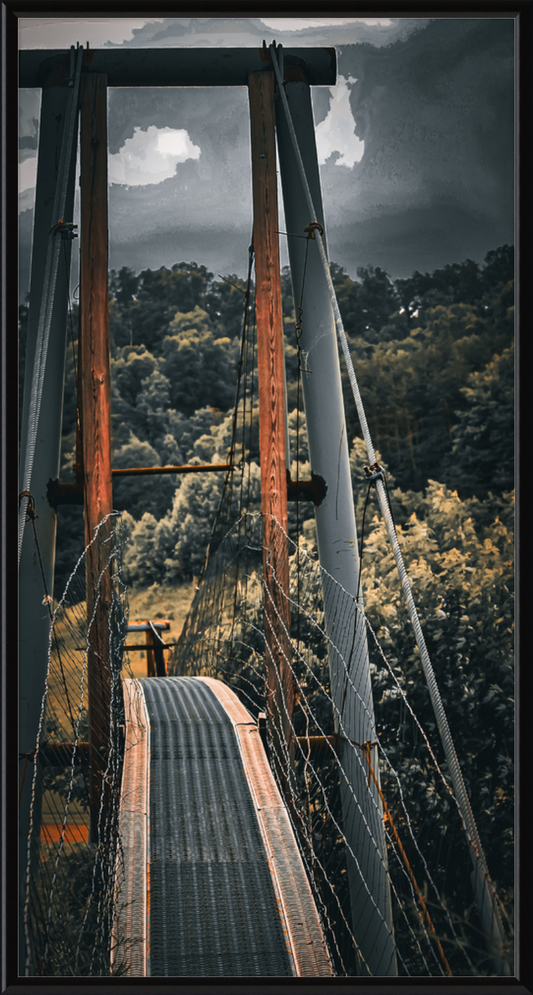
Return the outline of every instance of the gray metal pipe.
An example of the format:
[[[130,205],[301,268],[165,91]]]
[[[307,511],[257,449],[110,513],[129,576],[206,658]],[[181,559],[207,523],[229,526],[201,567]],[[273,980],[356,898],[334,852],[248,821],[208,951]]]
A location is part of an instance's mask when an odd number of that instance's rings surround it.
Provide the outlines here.
[[[23,975],[26,958],[23,918],[26,872],[26,854],[29,825],[33,763],[25,757],[35,749],[41,704],[47,668],[50,619],[48,609],[43,603],[44,587],[53,596],[56,529],[56,513],[47,501],[47,482],[59,476],[67,323],[67,272],[70,268],[71,242],[66,240],[61,247],[61,257],[66,252],[66,260],[60,259],[50,333],[47,361],[31,482],[31,491],[35,500],[36,516],[35,522],[44,577],[44,582],[31,524],[25,526],[19,570],[20,595],[19,668],[19,778],[21,785],[19,812],[19,948],[20,968]],[[41,109],[28,328],[25,363],[25,377],[21,434],[21,474],[24,469],[33,361],[35,351],[49,230],[58,219],[52,216],[58,166],[69,88],[43,89]],[[74,204],[75,144],[70,165],[64,220],[72,220]],[[38,833],[33,841],[34,858],[38,859]],[[35,816],[38,824],[39,798],[37,794]]]
[[[306,265],[306,242],[289,236],[289,254],[295,304],[300,302],[303,284],[302,351],[302,386],[312,472],[325,478],[327,495],[315,511],[320,564],[349,595],[339,598],[339,588],[325,577],[323,582],[326,631],[332,642],[329,658],[332,697],[335,704],[340,757],[348,782],[341,785],[353,931],[361,956],[360,975],[397,975],[396,960],[382,807],[377,788],[370,778],[362,746],[376,741],[370,673],[365,626],[354,602],[358,592],[359,560],[348,445],[334,319],[317,241],[309,240]],[[276,123],[281,176],[287,231],[301,235],[312,220],[324,224],[315,136],[309,86],[304,82],[291,82],[285,89],[318,218],[311,219],[283,108],[278,102]],[[371,764],[378,778],[377,760]]]

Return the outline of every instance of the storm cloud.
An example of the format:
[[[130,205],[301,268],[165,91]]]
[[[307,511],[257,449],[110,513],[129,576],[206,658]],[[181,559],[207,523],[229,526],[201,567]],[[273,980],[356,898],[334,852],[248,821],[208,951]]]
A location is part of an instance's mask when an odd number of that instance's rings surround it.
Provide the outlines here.
[[[313,98],[330,256],[354,275],[358,265],[380,265],[396,278],[469,257],[480,261],[491,248],[514,241],[514,47],[512,18],[354,19],[321,25],[318,19],[295,30],[295,19],[226,18],[167,18],[132,27],[131,38],[119,43],[129,47],[254,46],[275,38],[286,46],[336,46],[339,81],[336,88],[314,87]],[[246,88],[109,89],[109,150],[113,166],[109,194],[111,267],[153,268],[193,259],[216,272],[245,272],[252,223],[248,100]],[[20,133],[28,138],[35,132],[35,101],[29,90]],[[161,135],[180,132],[182,144],[172,160]],[[129,152],[136,155],[136,173],[121,167]],[[21,246],[32,223],[21,214]],[[26,147],[25,175],[31,176]]]

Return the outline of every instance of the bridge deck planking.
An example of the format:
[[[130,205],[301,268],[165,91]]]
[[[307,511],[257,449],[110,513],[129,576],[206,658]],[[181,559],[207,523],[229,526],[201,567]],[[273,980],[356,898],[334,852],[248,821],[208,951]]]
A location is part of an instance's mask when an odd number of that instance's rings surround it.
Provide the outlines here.
[[[124,682],[127,715],[126,734],[127,747],[121,813],[124,854],[123,896],[126,907],[119,917],[117,936],[136,925],[137,943],[120,939],[114,962],[127,961],[126,974],[150,976],[251,976],[332,975],[332,969],[313,898],[282,801],[269,768],[255,723],[230,689],[220,682],[199,678],[154,678]],[[134,784],[137,775],[141,788]]]

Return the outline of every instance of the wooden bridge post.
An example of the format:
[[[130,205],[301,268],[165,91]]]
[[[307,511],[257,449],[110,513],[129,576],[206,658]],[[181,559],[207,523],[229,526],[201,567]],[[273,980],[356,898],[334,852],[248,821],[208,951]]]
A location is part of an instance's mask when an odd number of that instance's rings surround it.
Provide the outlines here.
[[[263,528],[263,559],[265,587],[265,618],[266,660],[269,716],[278,772],[286,794],[290,798],[290,787],[287,777],[293,754],[292,719],[294,691],[290,657],[290,607],[287,598],[289,586],[288,542],[281,529],[287,531],[287,499],[283,331],[281,297],[278,228],[274,96],[274,76],[272,70],[250,73],[249,80],[254,218],[254,242],[256,273],[256,307],[259,393],[259,431]]]
[[[95,528],[112,510],[111,440],[110,435],[110,378],[108,300],[107,151],[107,75],[86,73],[81,78],[81,225],[79,363],[81,441],[84,489],[85,534],[87,546],[93,537]],[[104,775],[109,746],[110,675],[108,618],[111,601],[111,577],[106,565],[110,550],[102,542],[109,534],[110,528],[108,523],[99,532],[99,538],[88,550],[86,558],[87,598],[87,617],[90,625],[88,667],[90,782],[91,828],[93,842],[97,840],[100,811],[104,820],[108,800],[102,796]]]

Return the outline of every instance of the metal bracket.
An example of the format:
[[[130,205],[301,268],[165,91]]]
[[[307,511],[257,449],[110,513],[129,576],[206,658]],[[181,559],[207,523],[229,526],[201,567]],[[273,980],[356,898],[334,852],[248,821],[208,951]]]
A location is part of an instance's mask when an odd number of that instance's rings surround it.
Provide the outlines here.
[[[56,509],[60,505],[83,505],[84,501],[83,486],[81,482],[67,483],[63,483],[56,479],[55,480],[49,479],[47,486],[47,499],[50,506]]]
[[[304,228],[304,231],[308,233],[307,237],[314,240],[315,238],[315,231],[318,231],[321,236],[323,236],[324,232],[323,226],[317,222],[312,222]]]
[[[327,484],[323,477],[317,474],[311,473],[311,479],[293,481],[289,470],[287,470],[287,500],[297,500],[305,499],[312,500],[315,506],[320,506],[327,493]]]
[[[375,462],[371,467],[367,466],[364,467],[365,474],[366,478],[371,485],[374,486],[377,480],[384,480],[385,472],[378,462]]]
[[[78,232],[74,230],[78,228],[78,226],[75,222],[65,222],[61,218],[56,224],[52,226],[49,233],[54,232],[56,235],[58,232],[63,240],[72,240],[78,236]]]

